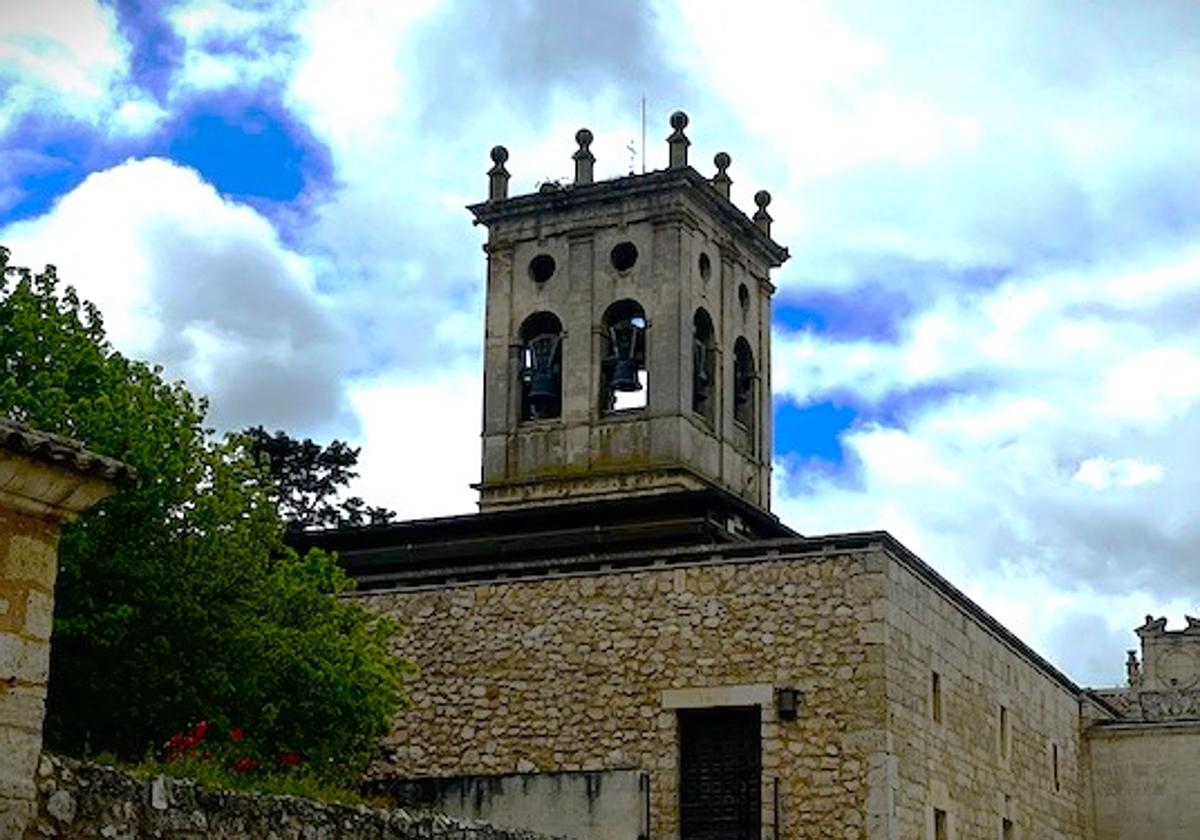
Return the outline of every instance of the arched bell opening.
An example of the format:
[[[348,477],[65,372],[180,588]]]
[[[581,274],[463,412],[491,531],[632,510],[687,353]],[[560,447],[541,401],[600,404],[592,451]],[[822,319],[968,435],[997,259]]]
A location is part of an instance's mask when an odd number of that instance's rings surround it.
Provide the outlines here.
[[[692,410],[711,422],[714,416],[716,376],[716,361],[715,334],[711,316],[701,307],[696,311],[693,321]]]
[[[635,301],[626,299],[613,303],[605,312],[602,324],[602,358],[600,392],[600,403],[602,411],[621,411],[645,408],[647,401],[649,380],[646,366],[645,337],[647,322],[643,308]]]
[[[735,421],[752,434],[754,430],[757,398],[757,374],[752,351],[746,338],[738,338],[734,347],[733,405]]]
[[[520,330],[520,353],[521,417],[522,421],[560,418],[562,409],[562,342],[563,332],[561,322],[553,313],[540,312],[527,317]]]

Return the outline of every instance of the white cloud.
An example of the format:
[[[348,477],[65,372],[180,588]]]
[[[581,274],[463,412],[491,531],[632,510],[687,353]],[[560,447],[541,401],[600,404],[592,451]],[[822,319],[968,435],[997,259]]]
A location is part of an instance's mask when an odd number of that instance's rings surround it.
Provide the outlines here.
[[[1103,456],[1096,456],[1082,461],[1072,479],[1096,490],[1105,490],[1112,487],[1129,488],[1150,483],[1156,483],[1162,480],[1164,473],[1163,467],[1158,464],[1149,464],[1132,458],[1110,459]]]
[[[4,87],[4,101],[0,105],[0,134],[7,130],[19,116],[32,112],[64,113],[124,133],[150,129],[161,115],[141,93],[127,84],[128,46],[117,30],[115,13],[110,7],[86,0],[60,0],[56,2],[6,3],[0,18],[0,87]]]
[[[127,354],[165,364],[169,376],[185,378],[195,392],[212,397],[213,421],[225,428],[260,423],[296,431],[336,428],[344,420],[340,380],[355,351],[348,334],[339,324],[338,311],[316,292],[315,264],[284,245],[272,225],[252,208],[222,198],[193,171],[160,159],[131,160],[109,170],[92,174],[42,218],[10,226],[1,233],[17,264],[56,263],[61,277],[101,308],[112,343]]]
[[[1061,595],[1075,622],[1096,622],[1095,604],[1113,603],[1109,642],[1147,611],[1175,614],[1177,593],[1200,588],[1200,500],[1200,455],[1183,443],[1200,437],[1200,338],[1191,315],[1200,303],[1195,252],[1185,251],[1125,265],[1013,276],[992,290],[966,295],[945,287],[901,323],[895,339],[840,339],[812,332],[778,332],[774,357],[780,391],[801,404],[836,398],[887,419],[857,423],[839,436],[852,476],[833,476],[792,461],[776,483],[776,512],[804,533],[885,527],[1033,643],[1050,642],[1060,618],[1040,607]],[[1152,294],[1112,295],[1111,289],[1145,286]],[[1063,665],[1074,674],[1069,646],[1060,645]]]
[[[252,89],[266,83],[285,84],[294,65],[294,20],[302,10],[302,3],[284,1],[256,5],[253,10],[222,0],[189,0],[172,7],[167,14],[171,27],[184,44],[181,64],[171,83],[173,98],[199,91],[219,90],[233,87]]]
[[[470,485],[480,480],[479,438],[482,412],[482,395],[478,372],[474,369],[446,371],[426,380],[396,374],[355,382],[349,396],[361,428],[360,477],[350,489],[371,504],[386,506],[398,512],[401,519],[472,512],[478,495]]]

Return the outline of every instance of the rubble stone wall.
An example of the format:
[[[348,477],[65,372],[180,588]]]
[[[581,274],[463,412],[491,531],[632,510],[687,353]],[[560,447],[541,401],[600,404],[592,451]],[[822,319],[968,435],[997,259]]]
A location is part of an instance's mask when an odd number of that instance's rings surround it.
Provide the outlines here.
[[[908,563],[896,562],[889,566],[887,622],[887,692],[891,737],[895,758],[895,837],[934,838],[934,809],[944,812],[947,838],[1013,838],[1057,840],[1091,837],[1086,815],[1078,696],[993,631]],[[934,720],[933,671],[939,673],[941,723]],[[1003,835],[1003,819],[1012,822],[1011,835]],[[1001,735],[1001,705],[1008,733]]]
[[[125,840],[156,838],[238,840],[311,840],[531,840],[537,840],[537,835],[429,813],[324,804],[300,798],[207,790],[193,782],[162,777],[140,780],[114,768],[43,755],[37,774],[39,812],[26,834],[27,840],[91,838],[121,838]]]
[[[650,774],[651,837],[678,836],[677,708],[761,704],[764,836],[773,836],[777,795],[781,838],[828,837],[832,825],[841,837],[865,837],[870,816],[868,789],[885,744],[883,624],[886,558],[879,551],[842,552],[827,550],[805,554],[604,572],[359,594],[363,603],[400,620],[406,629],[394,648],[420,665],[420,677],[411,685],[412,707],[403,712],[386,744],[391,759],[377,774],[402,778],[635,768]],[[773,699],[776,688],[797,688],[804,694],[796,721],[778,720]]]

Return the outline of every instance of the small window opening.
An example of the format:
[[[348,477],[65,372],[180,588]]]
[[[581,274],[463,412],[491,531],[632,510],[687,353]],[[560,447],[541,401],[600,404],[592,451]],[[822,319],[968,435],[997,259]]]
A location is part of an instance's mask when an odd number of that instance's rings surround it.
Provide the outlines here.
[[[934,825],[933,840],[949,840],[948,825],[948,818],[947,813],[943,810],[934,808]]]
[[[936,671],[931,671],[931,716],[934,721],[940,723],[942,722],[942,698],[941,679],[940,674]]]
[[[1061,790],[1060,782],[1059,761],[1059,752],[1057,743],[1052,743],[1052,749],[1051,753],[1052,763],[1052,772],[1053,786],[1055,793]]]
[[[614,246],[610,254],[611,263],[616,270],[620,272],[624,272],[630,270],[634,265],[638,258],[638,251],[636,247],[632,242],[624,241]]]
[[[738,294],[738,298],[739,304],[744,314],[748,312],[750,303],[750,293],[748,288],[744,283],[739,285]]]
[[[692,410],[711,421],[713,417],[714,398],[713,387],[715,380],[715,349],[714,330],[711,318],[704,309],[698,309],[694,317],[693,350]]]
[[[702,279],[707,281],[711,276],[712,267],[711,266],[711,261],[706,253],[701,253],[699,257],[698,264],[699,272]]]
[[[1015,840],[1015,827],[1013,821],[1006,817],[1002,819],[1002,836],[1003,840]]]
[[[544,283],[552,277],[556,269],[556,263],[553,257],[547,254],[540,254],[532,259],[529,265],[529,274],[532,279],[539,283]]]
[[[1002,705],[999,708],[999,718],[998,722],[999,736],[999,740],[998,745],[1000,757],[1003,761],[1008,761],[1011,754],[1011,726],[1009,716],[1009,711],[1006,706]]]
[[[623,411],[643,408],[647,405],[648,383],[645,350],[645,334],[647,323],[644,311],[639,304],[631,300],[623,300],[611,305],[604,315],[602,339],[604,343],[601,390],[601,408],[605,411]]]
[[[522,342],[520,350],[521,420],[553,419],[561,416],[562,396],[562,357],[561,353],[562,329],[560,320],[551,313],[544,312],[531,315],[522,326],[520,333]]]
[[[738,338],[734,348],[734,419],[748,430],[753,432],[754,426],[756,395],[756,375],[752,351],[745,338]]]

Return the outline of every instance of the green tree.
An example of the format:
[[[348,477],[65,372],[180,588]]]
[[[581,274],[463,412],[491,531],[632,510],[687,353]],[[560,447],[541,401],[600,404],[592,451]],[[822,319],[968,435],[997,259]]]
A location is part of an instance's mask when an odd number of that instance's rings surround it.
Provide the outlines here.
[[[252,454],[272,479],[273,495],[278,511],[290,529],[298,530],[317,527],[353,526],[388,523],[396,517],[393,511],[377,506],[369,506],[357,496],[339,500],[338,493],[358,474],[354,471],[360,450],[336,439],[324,447],[310,439],[297,440],[283,431],[269,433],[261,426],[245,429],[244,434],[249,440]]]
[[[181,382],[165,382],[161,369],[124,357],[108,344],[99,310],[59,284],[52,266],[39,274],[8,266],[8,251],[0,247],[0,412],[34,427],[76,438],[98,452],[124,460],[138,471],[138,484],[123,489],[63,532],[46,735],[52,748],[77,754],[107,751],[135,760],[161,745],[171,733],[203,717],[213,730],[240,727],[246,735],[240,747],[266,764],[285,751],[301,753],[318,773],[355,773],[365,766],[402,703],[404,680],[412,668],[388,650],[396,626],[337,596],[351,586],[330,555],[314,550],[301,557],[284,544],[277,481],[257,462],[249,435],[234,435],[217,442],[204,426],[205,402],[192,396]]]

